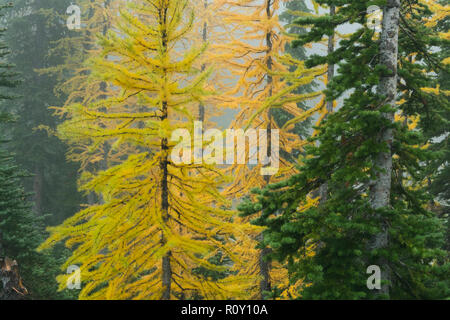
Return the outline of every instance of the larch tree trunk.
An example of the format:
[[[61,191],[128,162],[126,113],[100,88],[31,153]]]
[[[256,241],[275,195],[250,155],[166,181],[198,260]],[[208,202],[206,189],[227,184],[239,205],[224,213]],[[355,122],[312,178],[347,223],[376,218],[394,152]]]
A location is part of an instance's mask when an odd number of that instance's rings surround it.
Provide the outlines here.
[[[167,138],[161,138],[161,156],[160,163],[161,185],[161,208],[163,221],[167,223],[169,220],[169,203],[168,199],[169,195],[168,184],[168,155],[169,147]],[[169,250],[162,259],[162,285],[163,289],[162,300],[170,300],[171,296],[171,282],[172,278],[171,259],[171,253]],[[161,30],[162,30],[162,47],[165,52],[162,54],[168,54],[167,16],[168,4],[167,4],[161,8],[159,13]],[[162,105],[160,121],[164,121],[168,119],[168,104],[167,97],[162,97]],[[161,245],[163,246],[167,243],[162,230],[161,241]],[[165,85],[168,85],[167,73],[164,77]],[[163,69],[163,73],[167,72]]]
[[[271,263],[267,259],[268,254],[271,252],[270,248],[265,247],[260,251],[259,264],[261,278],[259,290],[259,298],[264,300],[264,291],[271,291],[271,287],[270,274]],[[273,63],[271,55],[273,47],[272,40],[272,32],[270,31],[266,33],[266,43],[267,49],[266,53],[267,57],[266,63],[267,69],[271,72]],[[271,128],[272,113],[269,108],[268,114],[269,122],[267,126],[267,137],[268,141],[267,146],[267,158],[270,159],[271,155],[271,150],[272,146],[271,139],[271,135],[272,126]],[[266,84],[269,88],[268,97],[272,96],[273,92],[273,76],[269,73],[267,75],[267,80]],[[272,16],[272,0],[266,0],[266,15],[269,20]],[[265,181],[267,185],[270,180],[270,176],[265,176]],[[261,233],[259,241],[263,241],[263,236]]]
[[[205,120],[205,105],[201,101],[199,105],[198,116],[198,121],[202,122],[202,124]],[[203,43],[206,43],[208,39],[207,33],[208,31],[208,26],[206,20],[203,25],[202,32],[202,39]],[[206,0],[204,0],[204,5],[205,13],[208,7],[208,1]],[[201,67],[201,71],[203,72],[206,68],[206,64],[204,62]]]

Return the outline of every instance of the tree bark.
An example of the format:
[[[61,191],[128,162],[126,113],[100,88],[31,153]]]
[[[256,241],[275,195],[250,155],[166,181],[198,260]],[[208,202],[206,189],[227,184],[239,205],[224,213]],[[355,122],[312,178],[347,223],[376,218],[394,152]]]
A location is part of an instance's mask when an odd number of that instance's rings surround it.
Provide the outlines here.
[[[264,299],[264,291],[271,291],[270,271],[271,265],[270,261],[267,260],[267,256],[271,253],[271,249],[266,247],[260,250],[259,257],[259,270],[261,278],[259,289],[259,297],[261,300]],[[272,59],[271,54],[273,48],[272,39],[272,32],[270,31],[266,33],[266,44],[267,48],[266,55],[267,59],[266,64],[268,70],[271,71],[273,63]],[[267,137],[268,141],[267,150],[267,156],[269,160],[271,156],[271,134],[272,126],[271,128],[272,113],[270,108],[268,114],[269,122],[267,126]],[[272,96],[273,92],[273,76],[269,73],[267,75],[267,80],[266,84],[269,88],[268,97]],[[272,0],[266,0],[266,16],[270,19],[272,15]],[[270,181],[270,176],[266,175],[264,179],[267,185]],[[263,240],[263,233],[259,237],[259,241],[262,242]]]
[[[326,182],[319,187],[320,204],[324,204],[327,200],[328,194],[328,183]],[[335,41],[335,30],[333,29],[332,35],[329,36],[328,40],[328,44],[327,55],[334,53]],[[327,70],[327,75],[328,83],[334,78],[335,70],[335,65],[330,63],[329,62]],[[333,113],[333,101],[326,101],[326,107],[328,114]],[[336,12],[336,7],[331,4],[329,13],[332,18]]]
[[[383,9],[383,14],[382,29],[380,39],[380,64],[385,65],[391,73],[381,77],[378,89],[378,94],[386,96],[386,103],[393,107],[396,105],[397,89],[398,34],[399,32],[399,19],[401,0],[388,0],[386,5]],[[371,206],[374,210],[390,206],[391,181],[392,177],[392,152],[391,150],[394,137],[392,128],[383,128],[381,131],[379,142],[384,143],[388,146],[387,152],[380,152],[375,160],[375,166],[381,169],[376,173],[377,178],[371,186],[370,195]],[[388,226],[386,221],[381,221],[381,232],[377,234],[370,240],[369,249],[376,250],[384,248],[388,246]],[[390,280],[390,271],[385,259],[380,258],[378,262],[381,272],[381,280],[387,282]],[[381,288],[378,293],[389,297],[389,283],[382,283]],[[394,112],[389,112],[381,115],[391,123],[394,123]],[[381,217],[375,215],[374,219],[381,220]]]
[[[169,205],[168,196],[169,192],[168,187],[168,152],[169,150],[167,138],[161,138],[161,157],[160,162],[161,184],[160,183],[161,191],[161,205],[162,217],[165,224],[169,221]],[[163,289],[162,300],[170,300],[171,296],[171,282],[172,278],[171,259],[171,253],[169,250],[162,259],[162,285]],[[163,7],[159,9],[160,24],[162,32],[162,46],[165,52],[162,54],[167,54],[168,48],[167,19],[168,3],[165,3]],[[163,122],[168,118],[168,103],[167,98],[162,98],[162,105],[160,121]],[[161,245],[163,246],[167,243],[163,231],[161,237]],[[167,85],[168,79],[167,81],[166,70],[163,69],[165,86]]]
[[[328,41],[328,45],[327,54],[329,55],[333,53],[334,53],[335,43],[335,31],[333,28],[333,33],[329,36]],[[335,70],[335,66],[332,62],[328,64],[327,73],[328,83],[334,78]],[[326,108],[328,113],[334,112],[333,111],[333,101],[331,100],[332,101],[327,101],[327,105]],[[330,13],[330,17],[334,17],[336,13],[336,7],[333,5],[331,5],[329,15]]]
[[[21,300],[25,299],[28,292],[24,286],[23,286],[21,278],[19,274],[19,270],[17,262],[6,257],[0,257],[0,300]]]
[[[271,266],[270,262],[266,260],[267,255],[271,252],[270,248],[265,247],[260,251],[259,262],[259,266],[261,278],[259,290],[259,297],[262,301],[264,298],[264,292],[269,291],[271,291],[270,270]],[[263,239],[263,235],[261,233],[260,237],[260,241],[264,240]]]
[[[162,153],[160,162],[161,178],[161,207],[163,219],[164,223],[168,222],[169,218],[168,187],[168,142],[166,138],[161,139],[161,151]],[[171,284],[172,274],[170,256],[171,258],[171,253],[169,250],[164,256],[162,260],[162,285],[164,289],[162,299],[165,300],[170,300],[171,292]],[[167,118],[167,101],[162,104],[164,105],[163,110],[165,110],[162,120]],[[161,236],[161,244],[164,245],[166,244],[166,240],[163,233]]]
[[[203,122],[204,122],[205,118],[205,106],[202,101],[201,103],[200,101],[198,113],[198,121]],[[208,26],[206,20],[203,25],[202,32],[202,40],[205,44],[208,38],[207,36],[208,28]],[[208,4],[207,0],[204,0],[204,5],[205,11],[207,10]],[[201,71],[203,72],[206,68],[206,64],[204,62],[201,67]]]

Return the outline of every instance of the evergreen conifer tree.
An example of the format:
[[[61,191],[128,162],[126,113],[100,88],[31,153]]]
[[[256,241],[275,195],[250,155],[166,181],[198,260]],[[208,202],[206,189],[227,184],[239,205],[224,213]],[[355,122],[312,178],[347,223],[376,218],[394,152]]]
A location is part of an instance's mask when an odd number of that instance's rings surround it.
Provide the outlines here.
[[[45,0],[37,1],[17,0],[4,16],[2,20],[2,25],[8,28],[4,38],[11,50],[9,61],[16,65],[16,69],[21,75],[23,82],[11,91],[17,98],[12,106],[7,103],[0,104],[0,108],[7,108],[16,117],[16,123],[5,131],[11,141],[8,145],[8,150],[14,154],[16,162],[31,175],[22,181],[26,192],[33,192],[33,211],[39,215],[47,215],[46,224],[55,224],[72,215],[78,210],[82,197],[76,190],[77,165],[66,162],[65,155],[67,147],[52,134],[45,130],[39,130],[44,126],[54,130],[60,120],[52,116],[53,112],[49,107],[60,104],[66,97],[55,90],[61,76],[67,77],[69,73],[58,75],[39,72],[43,68],[53,68],[62,63],[65,56],[77,53],[71,47],[63,52],[54,50],[55,43],[65,38],[77,36],[76,30],[70,32],[66,25],[66,10],[72,1],[64,0]],[[11,2],[8,0],[0,0],[0,4]]]
[[[348,94],[341,108],[335,114],[330,114],[313,140],[321,143],[310,146],[297,175],[262,190],[254,190],[258,199],[257,203],[246,202],[240,207],[245,215],[262,211],[261,218],[254,220],[256,224],[266,226],[264,241],[272,250],[272,257],[288,262],[291,271],[306,282],[302,294],[304,298],[321,299],[398,298],[448,298],[448,285],[445,275],[448,270],[448,254],[443,248],[444,222],[428,209],[430,196],[424,187],[425,163],[436,155],[426,147],[427,140],[423,134],[427,114],[436,115],[436,106],[449,107],[435,99],[434,107],[427,104],[426,96],[416,81],[434,82],[431,70],[438,68],[439,61],[432,58],[432,32],[422,23],[431,13],[425,4],[417,1],[388,1],[383,8],[383,29],[380,34],[368,26],[366,11],[373,1],[344,1],[326,0],[317,2],[322,5],[335,6],[336,14],[302,18],[295,22],[301,25],[312,25],[310,32],[300,36],[297,45],[318,42],[336,28],[347,23],[360,25],[349,37],[340,41],[337,50],[325,56],[314,55],[308,62],[309,67],[325,63],[338,65],[338,73],[330,82],[327,89],[327,99],[331,101]],[[370,290],[368,268],[374,265],[381,269],[380,289]],[[324,182],[328,182],[327,201],[317,206],[317,190]],[[411,71],[428,70],[420,79],[408,77]],[[409,123],[418,117],[421,122],[416,126]],[[413,25],[418,29],[405,31]],[[397,29],[401,35],[396,39]]]
[[[31,204],[28,199],[30,197],[24,190],[21,184],[21,179],[27,175],[15,162],[13,155],[5,149],[6,139],[5,128],[15,125],[13,116],[9,111],[12,109],[5,109],[0,114],[0,251],[0,260],[6,263],[7,259],[17,262],[19,274],[24,287],[20,288],[14,298],[35,299],[68,298],[65,294],[57,294],[57,285],[55,277],[57,273],[57,266],[58,262],[52,252],[37,253],[36,248],[44,239],[43,217],[36,217],[32,211]],[[6,61],[10,50],[2,40],[0,46],[0,98],[7,106],[11,106],[15,101],[9,91],[19,83],[18,76],[14,71],[14,66]],[[6,298],[11,297],[10,293],[2,292],[4,282],[0,282],[0,297]],[[0,33],[1,39],[6,30],[2,29]],[[4,10],[7,6],[0,6],[0,11]]]

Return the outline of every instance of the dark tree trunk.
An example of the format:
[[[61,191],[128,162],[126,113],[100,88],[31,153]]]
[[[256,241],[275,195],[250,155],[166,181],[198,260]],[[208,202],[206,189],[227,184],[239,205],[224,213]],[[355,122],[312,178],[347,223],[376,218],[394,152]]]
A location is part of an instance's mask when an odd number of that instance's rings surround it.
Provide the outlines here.
[[[19,270],[17,262],[6,257],[4,258],[0,257],[0,300],[21,300],[26,299],[26,296],[28,293],[26,289],[23,285],[19,274]]]
[[[169,194],[168,185],[168,152],[169,150],[167,137],[166,138],[161,139],[161,157],[160,161],[161,183],[161,207],[163,222],[169,222],[169,203],[168,198]],[[162,283],[163,289],[162,300],[170,300],[171,296],[171,282],[172,278],[171,259],[171,253],[169,250],[162,259]],[[163,29],[162,32],[162,45],[167,55],[168,45],[168,37],[165,29],[167,21],[167,9],[168,4],[167,4],[161,8],[159,15],[161,18],[160,24]],[[163,100],[161,113],[162,113],[160,120],[162,122],[168,119],[168,102]],[[161,244],[166,245],[166,240],[163,232],[162,231],[161,240]],[[168,82],[166,75],[163,81]]]

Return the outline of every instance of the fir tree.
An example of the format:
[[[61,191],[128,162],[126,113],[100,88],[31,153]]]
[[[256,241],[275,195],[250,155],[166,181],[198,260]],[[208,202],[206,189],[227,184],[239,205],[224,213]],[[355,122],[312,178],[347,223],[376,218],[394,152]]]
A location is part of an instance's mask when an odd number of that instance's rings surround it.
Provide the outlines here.
[[[407,76],[412,67],[436,69],[428,59],[433,42],[421,37],[422,33],[407,32],[403,29],[411,27],[407,19],[414,19],[415,25],[421,25],[430,13],[424,4],[413,1],[389,1],[383,8],[383,29],[380,34],[368,27],[366,12],[372,1],[316,1],[322,5],[335,6],[335,15],[302,18],[295,21],[300,25],[313,25],[308,33],[299,37],[297,45],[320,41],[344,23],[358,23],[360,27],[347,38],[340,41],[337,50],[325,56],[313,56],[308,62],[309,67],[325,63],[338,65],[338,73],[330,82],[327,89],[327,100],[334,100],[346,93],[350,95],[337,112],[328,116],[327,120],[318,128],[320,134],[313,140],[319,142],[319,146],[310,146],[297,175],[262,190],[256,190],[258,203],[245,202],[240,209],[246,214],[262,211],[261,218],[255,220],[255,224],[267,226],[264,242],[273,249],[273,258],[288,262],[291,272],[308,284],[301,292],[304,298],[323,299],[398,298],[443,298],[449,296],[445,275],[448,271],[447,254],[443,249],[443,221],[427,209],[430,197],[423,186],[425,176],[424,163],[433,158],[433,153],[425,148],[426,141],[422,127],[407,126],[414,116],[425,120],[426,112],[433,114],[434,110],[427,107],[427,103],[416,99],[424,92]],[[378,265],[382,272],[381,290],[368,290],[366,269],[371,265]],[[328,185],[326,202],[317,207],[319,199],[313,196],[325,181]],[[396,118],[405,117],[409,121],[394,121],[394,113]],[[432,81],[433,73],[426,73],[428,82]],[[400,29],[399,41],[395,39]],[[406,61],[412,62],[405,68]]]
[[[75,53],[71,48],[63,52],[57,52],[53,50],[56,42],[69,36],[76,37],[76,32],[67,30],[65,11],[72,1],[64,0],[47,0],[37,1],[17,0],[2,20],[2,24],[9,29],[5,34],[5,41],[12,50],[9,60],[16,65],[17,72],[21,73],[22,83],[11,91],[17,98],[13,106],[2,103],[0,108],[9,110],[16,117],[16,124],[8,128],[6,132],[11,142],[8,146],[8,150],[14,153],[17,163],[30,174],[29,178],[24,178],[23,182],[26,192],[33,193],[33,211],[39,215],[47,215],[47,224],[54,224],[75,213],[82,199],[76,188],[77,168],[75,164],[66,162],[65,155],[67,148],[53,135],[45,130],[39,130],[43,125],[54,130],[60,121],[52,115],[53,111],[48,107],[60,104],[65,99],[65,95],[55,94],[54,90],[60,79],[57,75],[43,74],[38,70],[54,67],[62,63],[65,55]],[[10,0],[2,0],[0,3],[8,3]],[[67,71],[63,76],[68,77]]]

